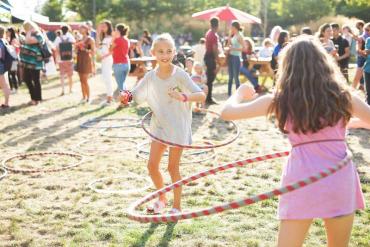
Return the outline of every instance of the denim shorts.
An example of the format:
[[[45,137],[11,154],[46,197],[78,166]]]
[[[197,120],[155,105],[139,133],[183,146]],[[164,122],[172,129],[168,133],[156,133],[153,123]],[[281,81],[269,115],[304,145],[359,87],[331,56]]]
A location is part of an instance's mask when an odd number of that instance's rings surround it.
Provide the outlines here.
[[[362,68],[364,66],[366,59],[365,57],[359,56],[357,58],[357,66],[358,68]]]
[[[6,70],[5,72],[5,67],[4,63],[0,62],[0,73],[1,75],[5,74]]]

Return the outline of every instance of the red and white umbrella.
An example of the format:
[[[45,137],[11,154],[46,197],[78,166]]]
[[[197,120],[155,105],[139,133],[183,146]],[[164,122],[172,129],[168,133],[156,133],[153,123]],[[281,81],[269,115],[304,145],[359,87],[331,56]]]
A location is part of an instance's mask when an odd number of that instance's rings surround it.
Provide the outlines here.
[[[228,6],[219,7],[199,12],[193,14],[192,17],[197,19],[204,20],[209,20],[213,17],[217,17],[221,20],[224,21],[228,21],[237,20],[241,23],[261,24],[261,19],[242,11],[231,7],[227,5]]]

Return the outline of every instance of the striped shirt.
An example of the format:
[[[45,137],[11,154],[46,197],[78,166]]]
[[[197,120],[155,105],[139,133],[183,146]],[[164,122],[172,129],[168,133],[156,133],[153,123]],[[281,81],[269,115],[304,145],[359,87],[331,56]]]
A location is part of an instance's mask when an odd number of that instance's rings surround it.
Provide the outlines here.
[[[21,46],[20,54],[20,58],[21,62],[25,68],[27,68],[37,70],[42,70],[44,67],[44,63],[41,51],[41,47],[44,42],[45,42],[45,38],[39,33],[33,34],[33,36],[38,40],[38,44],[24,44],[24,42]]]

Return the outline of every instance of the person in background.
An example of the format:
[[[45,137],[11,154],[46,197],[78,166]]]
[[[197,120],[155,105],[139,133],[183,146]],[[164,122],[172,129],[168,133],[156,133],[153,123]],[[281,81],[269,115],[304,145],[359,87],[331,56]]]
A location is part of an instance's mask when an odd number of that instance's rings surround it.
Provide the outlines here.
[[[80,41],[82,38],[82,36],[78,30],[74,30],[73,33],[73,35],[76,41]]]
[[[144,56],[151,56],[150,51],[152,44],[152,38],[148,30],[144,30],[143,33],[142,38],[141,36],[140,42],[142,46],[142,50],[144,54]]]
[[[347,25],[344,25],[342,28],[342,34],[343,38],[347,40],[349,44],[350,48],[350,57],[355,56],[356,56],[356,44],[357,36],[353,34],[351,27]]]
[[[230,97],[232,93],[232,88],[233,82],[235,79],[236,89],[238,89],[240,85],[240,81],[239,79],[241,63],[242,51],[246,49],[246,47],[242,33],[242,29],[239,22],[237,21],[233,21],[231,25],[230,34],[229,36],[227,45],[229,54],[228,59],[228,70],[229,74],[228,87],[228,96]]]
[[[112,31],[113,33],[112,23],[108,20],[103,20],[99,25],[99,31],[98,35],[99,39],[98,48],[98,53],[100,57],[101,61],[101,79],[104,83],[106,88],[106,100],[101,105],[110,105],[113,99],[112,74],[113,58],[110,49],[112,42]]]
[[[213,99],[212,95],[213,83],[216,77],[217,73],[217,63],[219,51],[218,48],[219,42],[219,38],[217,34],[218,29],[219,25],[219,20],[217,17],[213,17],[210,21],[210,28],[207,32],[205,38],[206,42],[205,44],[206,48],[206,52],[204,58],[204,62],[206,66],[206,72],[207,80],[208,92],[206,100],[206,103],[210,105],[213,104],[217,104],[217,102]]]
[[[5,67],[5,63],[3,62],[5,58],[5,49],[6,49],[4,41],[5,28],[2,26],[0,26],[0,86],[2,89],[4,96],[4,104],[0,104],[2,105],[0,106],[2,109],[7,108],[9,108],[9,103],[10,91],[11,93],[9,86],[6,81],[5,76],[6,71]]]
[[[69,93],[72,93],[73,83],[72,77],[73,75],[73,47],[76,41],[74,37],[70,32],[70,27],[64,24],[61,28],[62,35],[59,36],[55,39],[54,44],[56,48],[57,54],[58,59],[60,78],[62,90],[61,92],[61,96],[65,94],[64,86],[64,82],[65,78],[68,78]]]
[[[120,92],[126,90],[125,81],[130,70],[129,50],[130,44],[128,37],[129,31],[129,27],[125,24],[121,23],[116,25],[113,41],[111,48],[111,50],[113,57],[113,68],[115,79],[117,83],[118,88]],[[121,103],[119,108],[126,106]]]
[[[284,47],[289,41],[289,32],[285,30],[281,30],[280,35],[279,33],[278,41],[275,47],[272,55],[271,66],[274,71],[278,70],[277,69],[278,63],[278,56],[281,51]]]
[[[24,69],[24,80],[28,88],[31,98],[29,105],[36,105],[42,102],[42,90],[40,80],[40,74],[41,70],[43,70],[45,66],[41,50],[41,47],[46,41],[37,24],[31,21],[26,21],[23,23],[23,27],[26,33],[25,35],[24,42],[21,46],[20,55],[20,61]]]
[[[254,50],[255,50],[255,45],[252,39],[248,37],[244,37],[244,41],[246,45],[245,48],[242,53],[242,58],[243,62],[241,67],[240,69],[240,73],[244,75],[250,81],[254,88],[257,93],[261,93],[265,92],[266,89],[260,86],[258,81],[258,77],[255,72],[256,72],[254,67],[250,71],[249,68],[249,64],[248,59],[253,56],[256,57]]]
[[[356,64],[357,62],[357,68],[355,74],[355,75],[352,86],[353,88],[357,89],[359,83],[360,85],[359,90],[364,90],[364,88],[363,67],[366,59],[363,55],[363,49],[364,51],[366,37],[364,35],[364,31],[363,33],[365,23],[361,20],[360,20],[356,22],[356,27],[359,31],[359,35],[357,39],[356,49],[357,55],[357,59]]]
[[[191,78],[204,93],[206,96],[208,92],[208,88],[206,84],[207,80],[206,76],[203,69],[203,65],[200,63],[196,61],[194,62],[193,71],[191,77]],[[205,105],[203,101],[199,101],[201,102],[196,102],[194,112],[198,112],[201,110],[199,109],[205,108]]]
[[[366,58],[363,69],[364,73],[364,79],[365,83],[366,99],[368,105],[370,105],[370,22],[364,25],[364,35],[366,35],[365,45],[362,55]]]
[[[87,21],[86,24],[88,27],[90,37],[92,37],[93,38],[96,43],[97,41],[97,33],[95,29],[94,28],[93,22],[91,21]],[[92,67],[93,71],[92,74],[95,75],[96,73],[95,60],[95,56],[92,57],[93,61],[93,69]],[[90,75],[91,77],[91,74]]]
[[[195,62],[193,58],[192,57],[188,57],[187,59],[186,57],[185,64],[185,71],[190,75],[192,75],[193,71],[194,62]]]
[[[300,32],[301,36],[302,34],[309,35],[313,35],[313,33],[310,27],[303,27]]]
[[[273,49],[273,43],[271,39],[269,38],[267,38],[263,40],[262,45],[262,49],[259,51],[258,56],[260,58],[270,58],[272,57]]]
[[[350,47],[348,41],[341,36],[340,29],[339,25],[337,23],[333,23],[332,22],[331,27],[333,31],[333,36],[331,40],[332,40],[337,50],[338,54],[339,55],[335,57],[337,61],[343,75],[346,79],[348,83],[348,70],[350,54]]]
[[[87,21],[86,24],[87,25],[90,37],[91,37],[95,40],[97,39],[97,35],[96,30],[94,30],[92,21]]]
[[[89,27],[84,24],[80,26],[80,32],[83,38],[75,44],[77,55],[76,71],[78,72],[81,84],[82,94],[82,98],[81,103],[90,103],[90,90],[88,82],[89,77],[92,72],[93,74],[93,61],[94,63],[93,57],[95,53],[95,43],[94,39],[90,36],[89,31]]]
[[[335,57],[336,55],[337,57],[337,51],[335,46],[332,40],[331,39],[333,32],[332,28],[329,23],[324,23],[324,24],[320,26],[317,35],[324,48],[327,52],[329,54],[330,54]]]
[[[130,59],[133,58],[138,58],[143,56],[143,53],[141,49],[141,45],[139,45],[139,41],[135,39],[130,39],[129,57]],[[131,64],[129,73],[133,73],[137,72],[137,69],[145,69],[139,67],[143,65],[141,65],[139,66],[135,64]]]
[[[203,66],[204,62],[204,57],[206,50],[205,43],[205,39],[203,36],[199,41],[199,43],[193,46],[192,49],[194,53],[194,61],[202,64]]]
[[[8,71],[8,79],[12,93],[17,93],[18,87],[17,73],[18,67],[18,61],[13,61],[10,71]],[[7,40],[10,45],[14,47],[15,50],[17,55],[19,56],[20,50],[20,43],[16,35],[15,31],[13,27],[8,27],[6,32]]]
[[[274,26],[271,31],[269,38],[272,40],[274,45],[276,45],[278,43],[278,39],[281,31],[283,30],[281,26]]]

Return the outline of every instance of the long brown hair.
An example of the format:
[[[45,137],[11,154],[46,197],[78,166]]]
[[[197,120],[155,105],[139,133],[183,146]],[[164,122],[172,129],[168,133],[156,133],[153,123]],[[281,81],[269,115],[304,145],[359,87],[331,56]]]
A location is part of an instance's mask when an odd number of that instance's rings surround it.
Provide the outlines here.
[[[346,124],[350,120],[352,108],[350,93],[345,88],[344,79],[338,67],[330,56],[326,52],[317,39],[306,37],[298,37],[296,40],[285,47],[279,56],[279,65],[277,77],[277,89],[272,103],[269,110],[269,115],[275,114],[279,128],[282,132],[287,133],[285,127],[288,120],[292,121],[293,131],[296,133],[316,132],[328,126],[333,126],[343,119]]]

